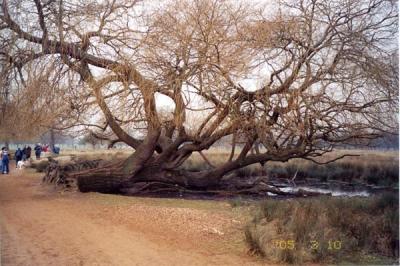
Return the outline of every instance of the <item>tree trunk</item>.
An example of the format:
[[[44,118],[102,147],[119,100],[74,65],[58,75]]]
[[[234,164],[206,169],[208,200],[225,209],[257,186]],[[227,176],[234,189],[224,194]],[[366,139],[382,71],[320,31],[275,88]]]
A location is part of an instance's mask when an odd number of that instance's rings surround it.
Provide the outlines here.
[[[266,177],[261,177],[244,180],[238,177],[233,177],[222,180],[218,177],[210,175],[206,172],[191,172],[180,170],[163,170],[160,165],[152,165],[146,166],[132,176],[126,173],[124,169],[124,163],[110,164],[106,164],[100,160],[92,161],[81,161],[76,163],[61,165],[55,160],[51,159],[50,163],[43,181],[48,183],[52,183],[84,192],[95,192],[119,194],[139,195],[170,194],[178,195],[184,194],[206,194],[230,196],[240,194],[266,196],[268,192],[278,195],[293,196],[297,197],[302,196],[315,196],[315,192],[310,193],[306,191],[300,190],[296,192],[285,192],[274,186],[270,183]]]
[[[88,176],[79,176],[76,178],[79,191],[84,192],[93,192],[110,193],[117,194],[121,193],[121,190],[126,179],[123,175],[112,173],[98,173]]]
[[[212,177],[206,177],[197,173],[192,173],[189,175],[186,171],[176,170],[162,170],[160,166],[154,165],[145,167],[133,176],[127,175],[123,167],[105,167],[78,172],[68,174],[69,178],[73,178],[77,180],[77,187],[82,192],[88,192],[90,191],[108,193],[124,193],[143,194],[152,193],[156,190],[164,189],[166,191],[174,191],[191,190],[204,191],[208,189],[214,189],[218,188],[218,183],[214,181]]]
[[[53,128],[51,128],[50,131],[50,151],[53,153],[55,145],[55,133]]]

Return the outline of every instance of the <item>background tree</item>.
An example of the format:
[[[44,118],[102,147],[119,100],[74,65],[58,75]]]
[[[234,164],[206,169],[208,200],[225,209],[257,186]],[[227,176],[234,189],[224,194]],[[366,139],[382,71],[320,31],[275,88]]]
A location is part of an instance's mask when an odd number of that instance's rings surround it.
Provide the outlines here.
[[[101,143],[101,141],[98,136],[95,135],[91,133],[89,133],[83,137],[80,142],[82,144],[91,144],[93,149],[95,149],[96,145]]]
[[[0,136],[7,144],[10,140],[17,141],[24,141],[34,139],[41,135],[43,132],[47,131],[51,124],[56,122],[60,114],[67,110],[62,105],[61,99],[64,92],[60,89],[58,77],[53,69],[37,64],[33,64],[25,65],[23,70],[25,78],[19,80],[14,77],[22,75],[22,69],[20,73],[8,65],[7,62],[2,61],[3,72],[1,76],[1,86],[2,94],[0,99],[1,103]]]
[[[397,35],[397,14],[396,2],[388,0],[338,1],[318,0],[286,1],[273,12],[260,11],[236,1],[186,1],[178,3],[164,1],[159,9],[145,2],[117,0],[113,1],[34,1],[3,0],[0,14],[2,42],[15,40],[13,48],[3,56],[17,68],[31,62],[44,62],[57,66],[55,76],[60,77],[59,84],[67,84],[68,97],[63,98],[70,107],[68,123],[111,133],[113,140],[123,142],[136,150],[127,160],[119,164],[71,174],[88,190],[115,191],[126,189],[141,192],[186,188],[195,190],[220,187],[222,177],[231,171],[251,164],[302,158],[311,160],[333,149],[339,143],[366,141],[379,137],[383,132],[397,132],[396,110],[398,99],[398,78],[392,58],[397,51],[394,40]],[[184,170],[179,167],[195,152],[205,151],[226,135],[232,137],[232,154],[226,162],[203,171]],[[171,102],[172,112],[168,119],[159,110],[160,99]],[[194,116],[199,118],[195,129],[190,122]],[[255,153],[248,153],[256,144]],[[239,147],[236,142],[245,143]]]

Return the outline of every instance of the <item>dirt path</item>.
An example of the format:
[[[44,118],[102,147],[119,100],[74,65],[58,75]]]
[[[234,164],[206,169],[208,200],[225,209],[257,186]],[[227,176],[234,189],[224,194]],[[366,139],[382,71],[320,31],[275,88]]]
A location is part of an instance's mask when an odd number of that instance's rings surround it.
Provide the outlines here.
[[[48,187],[40,186],[40,175],[34,174],[29,170],[15,170],[9,175],[0,175],[0,217],[1,265],[201,265],[255,265],[259,263],[246,255],[241,244],[237,243],[238,248],[232,248],[233,235],[237,233],[241,223],[228,213],[214,212],[204,209],[168,206],[171,200],[157,200],[134,198],[93,193],[86,194],[76,193],[59,193]]]

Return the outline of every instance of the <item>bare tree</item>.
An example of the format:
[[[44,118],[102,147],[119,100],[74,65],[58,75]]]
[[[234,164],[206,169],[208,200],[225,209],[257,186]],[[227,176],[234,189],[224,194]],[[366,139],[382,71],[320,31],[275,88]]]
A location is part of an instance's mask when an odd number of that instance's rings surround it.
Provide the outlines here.
[[[63,70],[58,74],[68,85],[65,100],[70,107],[68,122],[60,126],[79,125],[96,132],[114,143],[122,141],[136,150],[125,162],[87,171],[70,173],[71,178],[77,178],[82,190],[115,191],[130,189],[138,193],[164,190],[221,188],[221,178],[231,171],[251,164],[302,158],[313,160],[342,143],[366,141],[379,137],[383,132],[397,132],[395,113],[398,100],[398,73],[392,59],[398,53],[393,38],[398,35],[396,2],[389,0],[338,1],[320,0],[287,1],[279,4],[273,14],[258,10],[243,3],[218,0],[173,2],[162,2],[162,8],[157,9],[144,2],[121,0],[107,1],[34,1],[3,0],[0,16],[1,42],[16,40],[12,50],[3,52],[3,56],[18,69],[23,69],[28,62],[51,62]],[[194,153],[206,151],[220,139],[232,136],[232,153],[226,162],[203,171],[184,170],[179,167]],[[160,96],[171,102],[172,110],[168,115],[157,107]]]
[[[11,140],[30,140],[36,138],[48,129],[66,109],[63,105],[62,96],[65,92],[60,89],[59,78],[55,69],[50,66],[46,66],[30,63],[24,66],[24,69],[19,70],[13,69],[7,61],[2,61],[2,65],[3,69],[1,77],[1,88],[2,92],[1,103],[0,134],[1,138],[7,142]],[[25,78],[20,79],[17,83],[15,77],[22,75],[22,70],[25,74]]]

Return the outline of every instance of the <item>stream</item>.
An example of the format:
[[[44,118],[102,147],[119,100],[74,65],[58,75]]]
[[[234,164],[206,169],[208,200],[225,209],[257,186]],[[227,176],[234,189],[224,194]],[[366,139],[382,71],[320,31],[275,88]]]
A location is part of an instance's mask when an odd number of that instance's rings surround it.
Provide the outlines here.
[[[296,192],[300,190],[330,195],[336,197],[340,196],[351,197],[359,196],[360,197],[367,197],[380,192],[398,190],[398,188],[379,186],[363,183],[351,183],[333,180],[323,182],[317,179],[308,178],[294,181],[282,179],[270,179],[268,183],[276,187],[285,192]],[[268,192],[268,196],[276,196],[278,195]]]

